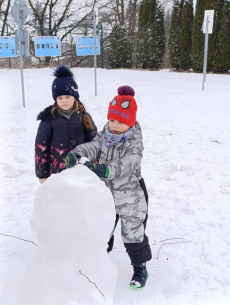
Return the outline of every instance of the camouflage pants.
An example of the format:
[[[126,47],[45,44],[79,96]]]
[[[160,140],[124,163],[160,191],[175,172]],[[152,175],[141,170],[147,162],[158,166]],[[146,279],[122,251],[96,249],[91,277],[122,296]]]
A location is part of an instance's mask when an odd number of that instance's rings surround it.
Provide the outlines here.
[[[134,216],[127,217],[126,215],[118,214],[116,215],[116,219],[114,229],[116,228],[119,218],[121,218],[121,229],[122,239],[127,252],[130,258],[132,263],[140,264],[147,261],[151,260],[152,256],[148,238],[145,233],[146,226],[148,217],[148,213],[143,213],[142,218]],[[148,205],[148,195],[146,187],[143,179],[140,180],[140,185],[144,192],[145,200]],[[108,247],[107,251],[109,252],[112,250],[114,241],[114,235],[112,235],[108,243]],[[128,211],[132,211],[131,209]],[[137,227],[134,226],[137,225]]]

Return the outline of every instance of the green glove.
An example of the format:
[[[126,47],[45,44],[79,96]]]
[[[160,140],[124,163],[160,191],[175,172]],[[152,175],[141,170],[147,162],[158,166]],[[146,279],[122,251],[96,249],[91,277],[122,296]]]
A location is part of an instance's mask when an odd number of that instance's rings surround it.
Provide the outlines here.
[[[70,168],[74,166],[78,163],[78,161],[82,156],[78,153],[77,153],[70,151],[67,155],[65,159],[65,168]]]
[[[109,169],[103,165],[97,165],[88,161],[87,161],[83,164],[86,166],[92,171],[100,178],[107,178],[109,174]]]

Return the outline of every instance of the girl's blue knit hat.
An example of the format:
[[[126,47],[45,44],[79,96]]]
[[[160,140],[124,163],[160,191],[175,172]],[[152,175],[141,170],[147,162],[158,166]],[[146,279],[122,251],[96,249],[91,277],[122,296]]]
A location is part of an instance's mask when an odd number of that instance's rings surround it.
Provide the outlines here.
[[[63,95],[68,95],[72,96],[78,100],[79,100],[78,86],[74,79],[73,73],[72,72],[67,66],[63,65],[59,65],[55,70],[53,75],[56,77],[53,82],[52,87],[52,95],[55,102],[56,102],[57,97]]]

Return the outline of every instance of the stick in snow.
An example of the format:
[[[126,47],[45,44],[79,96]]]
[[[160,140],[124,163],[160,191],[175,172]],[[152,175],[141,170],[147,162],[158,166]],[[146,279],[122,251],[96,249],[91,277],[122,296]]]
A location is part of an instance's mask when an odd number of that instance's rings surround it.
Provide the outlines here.
[[[105,297],[101,291],[99,289],[95,283],[89,280],[89,278],[80,271],[82,270],[79,270],[79,273],[88,279],[88,281],[95,285],[95,286],[100,293],[101,293],[105,300]]]
[[[32,243],[36,246],[38,245],[32,241],[26,240],[12,235],[8,235],[0,233],[0,235],[7,236],[7,237],[11,237],[21,240]]]
[[[158,251],[157,256],[157,257],[152,256],[156,259],[160,258],[159,257],[159,254],[163,246],[169,244],[174,244],[186,242],[190,242],[194,240],[193,239],[191,240],[185,241],[181,241],[169,243],[163,243]],[[179,239],[183,239],[181,238],[173,238],[171,239],[167,239],[164,241],[168,240]]]

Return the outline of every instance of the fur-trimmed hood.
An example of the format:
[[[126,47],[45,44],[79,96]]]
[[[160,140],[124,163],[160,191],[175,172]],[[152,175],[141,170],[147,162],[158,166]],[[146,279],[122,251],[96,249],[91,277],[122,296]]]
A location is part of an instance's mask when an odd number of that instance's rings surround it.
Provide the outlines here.
[[[42,111],[38,114],[37,119],[37,120],[46,121],[51,119],[55,119],[55,117],[60,117],[60,116],[57,110],[54,111],[54,116],[52,115],[51,110],[53,106],[54,105],[51,105],[47,107]]]

